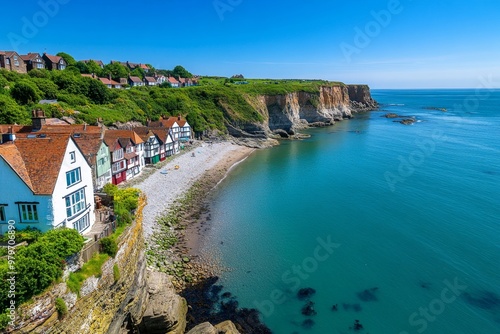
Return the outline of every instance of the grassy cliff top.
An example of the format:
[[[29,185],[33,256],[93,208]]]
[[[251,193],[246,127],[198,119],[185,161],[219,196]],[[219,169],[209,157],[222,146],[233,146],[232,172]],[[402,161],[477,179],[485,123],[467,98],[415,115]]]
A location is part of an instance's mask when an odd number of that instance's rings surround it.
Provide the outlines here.
[[[144,123],[148,120],[156,120],[161,116],[184,115],[195,131],[214,129],[225,131],[225,122],[260,122],[264,117],[247,101],[256,95],[277,95],[300,91],[319,94],[319,86],[342,86],[344,83],[315,80],[236,79],[216,77],[204,77],[199,80],[199,86],[181,88],[159,87],[136,87],[128,89],[109,89],[97,80],[82,76],[76,71],[57,71],[35,70],[26,75],[0,69],[0,124],[31,124],[31,110],[37,108],[43,109],[48,117],[58,117],[69,116],[81,123],[95,124],[98,118],[102,118],[106,126],[118,122],[138,121]],[[37,104],[41,99],[54,99],[58,102],[54,104]]]

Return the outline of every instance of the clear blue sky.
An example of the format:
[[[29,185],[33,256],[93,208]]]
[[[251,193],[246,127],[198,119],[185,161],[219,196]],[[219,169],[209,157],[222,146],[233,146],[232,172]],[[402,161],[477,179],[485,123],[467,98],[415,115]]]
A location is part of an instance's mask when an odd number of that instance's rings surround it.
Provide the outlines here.
[[[229,76],[240,73],[250,78],[317,78],[342,81],[348,83],[367,83],[373,88],[478,87],[481,83],[481,77],[493,76],[493,81],[500,82],[500,0],[457,1],[443,0],[338,1],[314,0],[305,1],[235,0],[147,0],[142,1],[88,0],[28,0],[21,3],[10,1],[2,4],[0,50],[15,50],[21,53],[34,52],[55,54],[60,51],[68,52],[78,60],[92,58],[107,62],[114,60],[149,63],[158,68],[170,69],[180,64],[195,74]],[[377,20],[373,13],[386,13]]]

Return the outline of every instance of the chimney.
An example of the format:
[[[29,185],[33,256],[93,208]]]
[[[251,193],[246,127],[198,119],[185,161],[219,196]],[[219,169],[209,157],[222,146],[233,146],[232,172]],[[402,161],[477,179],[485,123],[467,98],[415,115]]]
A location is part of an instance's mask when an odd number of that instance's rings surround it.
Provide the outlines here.
[[[17,136],[13,133],[13,129],[12,126],[9,126],[8,128],[8,132],[5,134],[0,134],[0,144],[3,143],[11,142],[15,141],[16,137]]]
[[[40,109],[36,110],[33,110],[32,113],[32,131],[38,131],[42,129],[43,125],[45,125],[46,121],[46,119],[44,111]]]
[[[108,74],[108,78],[111,82],[111,73]]]
[[[180,121],[181,119],[181,115],[179,114],[177,119]]]

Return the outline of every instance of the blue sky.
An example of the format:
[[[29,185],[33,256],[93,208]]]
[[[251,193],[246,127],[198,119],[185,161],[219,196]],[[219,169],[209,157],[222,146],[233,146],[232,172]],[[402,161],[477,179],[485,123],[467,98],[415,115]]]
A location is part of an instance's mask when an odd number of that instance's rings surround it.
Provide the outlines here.
[[[78,59],[99,59],[107,63],[114,60],[149,63],[158,68],[171,68],[180,64],[195,74],[229,76],[240,73],[249,78],[317,78],[354,83],[367,83],[373,88],[408,88],[463,87],[474,88],[481,85],[481,78],[489,77],[500,85],[500,2],[496,0],[463,1],[407,0],[340,1],[312,0],[307,1],[221,0],[148,0],[141,1],[89,0],[26,0],[21,7],[13,1],[2,4],[0,50],[15,50],[21,53],[34,52],[55,54],[60,51],[66,52]]]

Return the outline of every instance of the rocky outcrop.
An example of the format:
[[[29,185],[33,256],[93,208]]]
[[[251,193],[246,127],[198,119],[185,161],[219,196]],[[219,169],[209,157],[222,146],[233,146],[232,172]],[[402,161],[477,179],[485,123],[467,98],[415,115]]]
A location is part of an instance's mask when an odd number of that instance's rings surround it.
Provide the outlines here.
[[[16,329],[12,333],[112,333],[161,333],[180,334],[185,332],[186,324],[187,304],[186,300],[177,294],[170,280],[166,274],[147,270],[144,249],[144,241],[142,227],[142,210],[145,204],[145,200],[142,196],[136,214],[136,221],[119,237],[119,250],[115,257],[107,261],[102,268],[102,275],[98,277],[91,277],[84,282],[80,294],[80,298],[76,301],[76,295],[68,291],[65,283],[58,284],[42,295],[35,298],[32,304],[22,306],[20,312],[25,315],[16,323]],[[54,305],[55,297],[60,297],[64,299],[69,309],[68,313],[63,319],[59,319]],[[114,269],[115,265],[119,270],[120,278],[115,280]]]
[[[353,112],[372,110],[378,106],[371,96],[369,87],[365,85],[334,85],[332,86],[321,86],[317,92],[309,92],[299,91],[281,95],[261,95],[254,97],[247,96],[247,100],[263,117],[264,121],[260,123],[249,123],[227,124],[228,133],[234,137],[257,138],[265,137],[278,139],[283,138],[294,138],[298,130],[306,128],[331,125],[340,120],[352,117]]]
[[[230,321],[226,321],[214,326],[207,322],[201,324],[197,326],[190,330],[187,334],[218,334],[222,333],[227,334],[240,334],[235,325]]]

